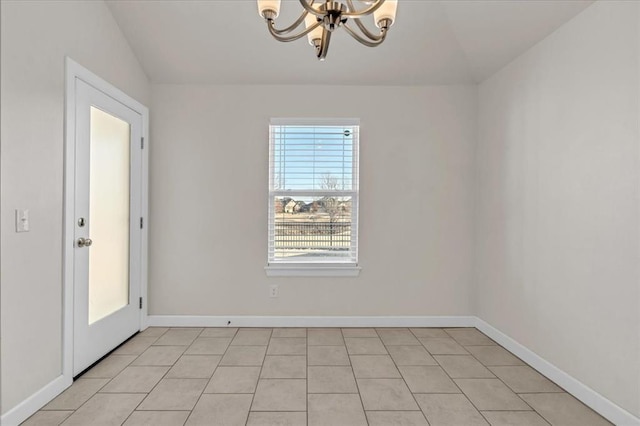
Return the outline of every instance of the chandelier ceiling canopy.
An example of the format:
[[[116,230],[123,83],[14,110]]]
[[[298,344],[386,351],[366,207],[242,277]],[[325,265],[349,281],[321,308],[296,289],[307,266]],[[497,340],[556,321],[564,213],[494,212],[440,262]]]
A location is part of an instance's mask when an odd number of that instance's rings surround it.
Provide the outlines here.
[[[312,0],[299,0],[302,9],[301,15],[288,27],[281,29],[275,28],[275,21],[280,12],[281,0],[257,0],[259,14],[265,19],[270,34],[277,40],[283,42],[294,41],[307,35],[309,43],[314,47],[319,60],[324,60],[328,51],[332,32],[339,27],[344,28],[346,32],[363,45],[373,47],[380,45],[385,40],[388,30],[393,24],[396,16],[397,0],[347,0],[345,2],[330,0],[321,0],[316,2]],[[371,31],[360,20],[373,13],[374,22],[379,30],[378,34]],[[353,22],[357,28],[351,26],[349,21]],[[357,7],[354,3],[358,3]]]

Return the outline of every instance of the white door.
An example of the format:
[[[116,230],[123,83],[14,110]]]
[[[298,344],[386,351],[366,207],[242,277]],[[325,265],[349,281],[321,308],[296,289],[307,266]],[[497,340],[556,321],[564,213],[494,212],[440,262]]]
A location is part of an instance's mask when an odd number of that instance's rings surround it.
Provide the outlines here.
[[[75,183],[73,271],[74,324],[73,339],[73,376],[77,375],[140,329],[141,290],[142,198],[142,115],[80,79],[75,78]]]

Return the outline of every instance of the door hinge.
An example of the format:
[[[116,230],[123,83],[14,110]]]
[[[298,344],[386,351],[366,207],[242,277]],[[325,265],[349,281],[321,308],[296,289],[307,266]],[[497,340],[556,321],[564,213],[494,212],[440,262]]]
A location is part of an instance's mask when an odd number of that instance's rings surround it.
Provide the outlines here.
[[[143,305],[143,299],[141,296],[139,299],[139,309],[142,309]]]
[[[143,217],[140,217],[140,229],[143,229],[144,224]]]
[[[141,137],[141,149],[144,149],[144,137]]]

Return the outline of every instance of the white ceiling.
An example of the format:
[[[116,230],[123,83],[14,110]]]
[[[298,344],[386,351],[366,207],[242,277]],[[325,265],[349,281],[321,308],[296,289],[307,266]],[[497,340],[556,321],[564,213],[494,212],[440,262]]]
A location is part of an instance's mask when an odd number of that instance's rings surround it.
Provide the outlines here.
[[[291,43],[281,43],[272,39],[258,14],[255,0],[169,0],[159,1],[137,0],[112,0],[107,3],[150,79],[155,83],[270,84],[404,85],[462,84],[482,81],[586,8],[593,1],[571,0],[452,0],[447,1],[399,0],[397,18],[384,44],[375,49],[360,45],[341,29],[334,34],[326,61],[320,63],[305,38]],[[297,0],[284,0],[277,23],[280,28],[289,25],[299,14],[300,6]]]

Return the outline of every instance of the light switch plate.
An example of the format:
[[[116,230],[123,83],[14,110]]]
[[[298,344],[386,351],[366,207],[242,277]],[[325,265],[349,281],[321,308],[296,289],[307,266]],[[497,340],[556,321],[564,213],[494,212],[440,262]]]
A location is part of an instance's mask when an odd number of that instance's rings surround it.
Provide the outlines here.
[[[16,209],[16,232],[28,232],[30,228],[29,219],[29,209]]]

